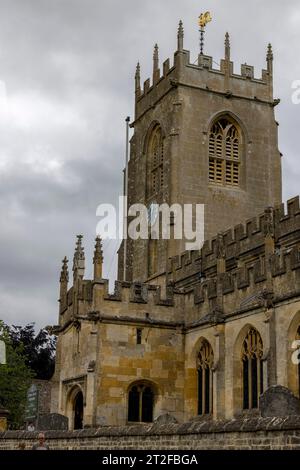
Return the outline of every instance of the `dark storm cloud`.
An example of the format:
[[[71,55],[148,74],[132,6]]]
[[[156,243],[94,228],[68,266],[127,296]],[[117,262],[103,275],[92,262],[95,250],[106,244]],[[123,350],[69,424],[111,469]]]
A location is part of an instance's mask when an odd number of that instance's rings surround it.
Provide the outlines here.
[[[270,40],[274,47],[276,76],[274,93],[283,100],[276,112],[280,125],[280,148],[285,156],[283,161],[285,198],[299,193],[298,183],[300,174],[298,131],[300,106],[291,103],[291,82],[300,78],[300,68],[298,63],[300,8],[297,0],[286,2],[284,8],[279,0],[252,0],[246,3],[239,0],[209,0],[205,2],[170,0],[128,0],[0,0],[0,166],[0,207],[1,221],[0,244],[0,291],[1,317],[9,323],[24,323],[35,320],[39,326],[57,322],[58,279],[61,259],[65,254],[72,260],[76,232],[85,234],[87,276],[90,275],[93,243],[97,220],[95,213],[100,202],[115,202],[122,191],[122,169],[124,161],[124,118],[133,113],[133,78],[137,59],[141,62],[143,81],[151,74],[152,49],[155,42],[159,42],[161,62],[168,57],[172,58],[176,45],[177,24],[180,17],[185,23],[185,47],[191,50],[192,62],[196,59],[198,44],[197,19],[200,9],[211,10],[214,18],[206,33],[206,50],[218,63],[223,54],[224,33],[228,29],[231,35],[232,53],[236,72],[245,61],[256,66],[256,76],[265,65],[266,46]],[[117,241],[105,241],[105,273],[111,277],[115,269]]]

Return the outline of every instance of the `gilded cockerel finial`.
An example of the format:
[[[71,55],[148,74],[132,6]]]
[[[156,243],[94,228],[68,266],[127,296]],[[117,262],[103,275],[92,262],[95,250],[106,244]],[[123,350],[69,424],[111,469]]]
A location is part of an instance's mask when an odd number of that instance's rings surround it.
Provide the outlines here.
[[[204,28],[208,23],[212,21],[212,17],[209,11],[208,11],[204,13],[202,13],[199,17],[199,23],[198,23],[201,28]]]
[[[204,38],[205,28],[207,24],[211,21],[212,21],[212,17],[209,11],[206,11],[208,12],[203,13],[198,17],[199,21],[198,22],[199,26],[200,40],[200,54],[203,55],[204,43]]]

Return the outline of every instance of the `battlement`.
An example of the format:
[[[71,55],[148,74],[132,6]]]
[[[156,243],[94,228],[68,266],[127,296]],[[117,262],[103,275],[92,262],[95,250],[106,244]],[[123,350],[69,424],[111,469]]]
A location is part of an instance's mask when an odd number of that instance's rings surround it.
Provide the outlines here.
[[[172,287],[168,287],[167,292],[162,296],[161,287],[137,282],[132,283],[116,281],[113,294],[109,292],[109,282],[106,278],[101,280],[81,280],[77,286],[73,286],[69,288],[64,299],[60,299],[60,315],[65,316],[66,313],[69,318],[68,312],[73,315],[75,308],[78,315],[81,310],[79,303],[88,305],[90,307],[97,308],[100,304],[109,308],[109,304],[118,303],[135,304],[164,307],[174,307],[174,291]]]
[[[174,60],[172,66],[169,58],[163,62],[162,71],[159,66],[158,44],[154,46],[153,61],[153,72],[152,79],[147,78],[141,87],[140,63],[138,63],[135,76],[136,115],[134,119],[138,119],[142,115],[166,94],[175,87],[184,86],[195,87],[207,92],[218,93],[225,96],[229,99],[234,96],[263,102],[271,104],[275,106],[279,100],[273,100],[273,55],[271,45],[268,46],[267,59],[267,68],[262,70],[260,78],[256,78],[254,67],[246,63],[242,64],[240,74],[234,73],[234,64],[230,59],[230,46],[228,33],[226,33],[225,44],[225,59],[221,59],[220,63],[218,67],[214,67],[215,62],[211,56],[200,54],[198,56],[197,63],[191,61],[189,51],[183,48],[183,27],[180,21],[178,32],[178,40],[177,49],[174,55]]]
[[[107,319],[116,318],[120,321],[162,322],[185,322],[188,327],[188,318],[189,305],[198,307],[193,313],[193,317],[199,318],[205,323],[214,311],[220,309],[218,316],[219,320],[233,313],[241,313],[249,308],[267,306],[295,295],[300,295],[300,237],[297,244],[290,248],[283,247],[279,252],[273,254],[267,259],[265,255],[261,256],[254,256],[251,263],[243,262],[230,271],[216,274],[209,277],[199,277],[194,285],[181,288],[170,282],[167,286],[166,292],[163,296],[160,287],[144,283],[116,281],[114,293],[109,293],[108,280],[82,280],[77,288],[73,286],[68,290],[66,303],[61,311],[61,324],[67,324],[76,317],[94,319],[93,312],[98,312]],[[185,267],[191,263],[199,261],[196,256],[198,252],[192,252],[191,258],[183,257]]]
[[[300,243],[297,245],[289,250],[285,250],[271,256],[267,265],[265,258],[259,258],[250,265],[245,264],[229,272],[218,274],[214,277],[202,280],[193,288],[193,292],[196,304],[216,298],[220,294],[225,296],[239,290],[243,290],[247,288],[253,292],[257,291],[256,285],[265,284],[268,279],[268,270],[273,279],[286,275],[300,269]],[[268,288],[264,285],[261,289],[262,291]],[[300,288],[300,277],[298,283]]]
[[[115,286],[114,293],[110,294],[108,291],[108,281],[105,280],[106,286],[104,297],[103,296],[104,300],[121,302],[124,301],[129,301],[130,303],[145,304],[149,304],[170,307],[174,306],[173,290],[172,288],[168,288],[165,296],[162,295],[161,288],[160,286],[152,285],[144,283],[138,282],[134,282],[116,281]]]
[[[166,287],[164,292],[160,286],[139,282],[116,281],[114,292],[109,293],[109,281],[102,278],[102,266],[103,260],[101,242],[97,237],[94,255],[94,279],[84,279],[84,256],[81,244],[82,237],[78,236],[73,265],[73,284],[68,290],[68,279],[67,260],[64,258],[60,281],[60,325],[67,324],[79,315],[88,318],[91,312],[103,312],[107,317],[116,315],[122,319],[135,318],[139,321],[149,321],[183,321],[190,306],[197,306],[197,310],[191,315],[205,319],[210,312],[221,309],[225,315],[249,309],[248,304],[266,305],[270,302],[282,300],[282,292],[285,297],[300,295],[300,213],[299,196],[275,208],[270,207],[257,217],[249,220],[205,242],[201,250],[185,252],[169,260],[169,268],[166,277]]]
[[[158,70],[159,74],[155,79],[148,78],[143,82],[143,86],[140,90],[140,92],[137,97],[138,102],[142,100],[146,95],[153,91],[156,86],[166,79],[170,80],[169,76],[175,71],[178,64],[178,52],[175,52],[174,57],[173,66],[170,65],[170,58],[166,59],[163,63],[162,75],[159,68]],[[225,75],[227,71],[226,66],[226,61],[222,59],[218,69],[212,66],[215,62],[211,56],[203,55],[199,55],[197,64],[191,62],[189,50],[182,51],[183,57],[183,65],[191,68],[200,72],[206,70],[217,75]],[[257,84],[268,85],[269,79],[269,74],[267,70],[263,69],[261,72],[261,77],[257,79],[254,75],[254,67],[245,63],[241,65],[241,73],[237,74],[233,72],[233,62],[230,62],[228,75],[233,78],[252,81]],[[171,83],[172,85],[172,78]]]
[[[82,236],[78,235],[73,263],[73,285],[68,289],[69,272],[68,274],[67,258],[64,258],[62,271],[60,276],[59,321],[60,325],[65,327],[78,318],[92,319],[91,312],[104,312],[105,315],[112,318],[116,316],[122,319],[135,318],[139,321],[155,321],[163,318],[167,321],[172,321],[174,317],[173,310],[169,308],[174,306],[174,290],[169,286],[163,293],[160,286],[155,286],[139,282],[132,282],[116,281],[113,294],[109,290],[109,280],[102,278],[102,268],[103,258],[101,241],[97,237],[93,259],[94,267],[94,279],[84,279],[85,262],[82,244]],[[81,262],[80,272],[78,269],[78,259],[80,256]]]
[[[220,257],[224,259],[228,271],[238,266],[239,262],[248,262],[252,259],[264,255],[265,245],[265,240],[268,236],[274,239],[274,244],[277,249],[284,248],[289,248],[300,242],[300,213],[299,198],[298,196],[287,201],[286,207],[282,204],[274,208],[270,207],[265,210],[263,214],[248,220],[244,224],[240,224],[231,229],[217,235],[210,240],[205,241],[201,251],[184,252],[180,255],[170,259],[168,269],[168,279],[176,283],[181,282],[196,275],[204,277],[209,277],[217,273],[217,262]]]

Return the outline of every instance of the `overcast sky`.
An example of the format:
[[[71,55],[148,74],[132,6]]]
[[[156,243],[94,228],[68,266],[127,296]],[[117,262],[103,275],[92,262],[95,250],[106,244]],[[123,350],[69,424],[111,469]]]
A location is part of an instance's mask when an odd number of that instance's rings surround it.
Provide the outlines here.
[[[133,116],[134,76],[136,61],[141,61],[142,82],[151,74],[153,44],[159,42],[161,63],[175,51],[178,20],[183,19],[185,32],[185,48],[191,50],[193,62],[198,52],[197,17],[201,11],[210,10],[214,19],[207,28],[205,52],[213,56],[217,64],[223,55],[224,33],[229,30],[235,70],[239,72],[241,63],[253,64],[259,77],[265,64],[267,42],[273,43],[275,66],[275,96],[283,100],[275,112],[280,123],[279,146],[283,154],[283,177],[284,199],[297,195],[299,191],[300,164],[299,123],[300,105],[291,104],[292,82],[300,77],[299,49],[300,39],[300,0],[252,0],[248,2],[237,0],[209,0],[202,2],[191,0],[11,0],[0,0],[0,208],[1,220],[0,243],[0,318],[11,324],[35,322],[38,327],[57,323],[58,281],[62,258],[65,254],[72,261],[76,233],[83,233],[87,265],[87,276],[91,275],[93,243],[97,221],[96,208],[102,201],[115,203],[122,190],[122,170],[124,163],[125,133],[124,121],[127,115]],[[117,241],[105,241],[105,275],[111,277],[115,270]]]

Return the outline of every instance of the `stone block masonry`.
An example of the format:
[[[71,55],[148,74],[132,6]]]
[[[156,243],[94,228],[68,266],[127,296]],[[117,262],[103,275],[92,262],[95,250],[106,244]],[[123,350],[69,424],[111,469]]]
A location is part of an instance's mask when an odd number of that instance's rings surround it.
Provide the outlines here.
[[[300,450],[300,416],[291,416],[286,418],[276,418],[244,417],[228,421],[217,421],[197,419],[183,424],[171,424],[163,425],[155,424],[147,425],[135,425],[123,427],[100,427],[96,429],[86,429],[78,431],[46,431],[46,440],[51,450],[126,450],[130,449],[137,450],[252,450]],[[30,449],[37,438],[37,433],[21,431],[7,431],[0,434],[0,450],[11,450],[18,449],[20,442],[25,443],[26,449]]]

